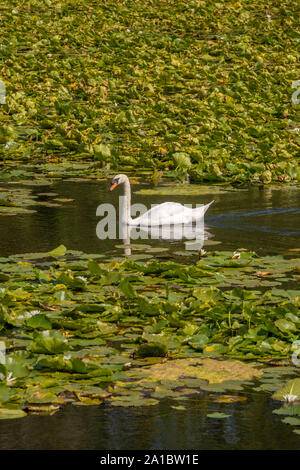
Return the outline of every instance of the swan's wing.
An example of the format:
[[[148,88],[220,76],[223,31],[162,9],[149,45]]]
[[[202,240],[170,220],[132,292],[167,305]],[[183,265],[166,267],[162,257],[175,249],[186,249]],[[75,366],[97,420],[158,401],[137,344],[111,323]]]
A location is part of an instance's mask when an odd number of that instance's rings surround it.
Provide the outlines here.
[[[130,225],[161,225],[171,223],[173,223],[169,221],[181,215],[185,208],[182,204],[174,202],[167,202],[160,204],[153,207],[148,211],[143,214],[139,217],[133,219]]]
[[[194,209],[175,202],[167,202],[154,206],[150,210],[143,214],[139,217],[132,220],[130,225],[151,226],[155,226],[175,224],[190,224],[197,220],[201,219],[210,205],[213,201],[210,203]]]

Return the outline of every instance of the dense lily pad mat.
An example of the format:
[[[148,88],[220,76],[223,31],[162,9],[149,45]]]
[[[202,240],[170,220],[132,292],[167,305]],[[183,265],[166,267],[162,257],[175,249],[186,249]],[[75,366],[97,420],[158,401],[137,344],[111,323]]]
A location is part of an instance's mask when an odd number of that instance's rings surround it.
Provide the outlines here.
[[[65,159],[98,161],[101,167],[110,166],[131,169],[146,167],[158,170],[177,169],[179,175],[188,170],[193,180],[290,181],[299,179],[299,164],[297,158],[299,147],[297,104],[292,103],[292,83],[299,79],[297,67],[298,15],[296,2],[289,0],[245,1],[241,2],[184,0],[151,1],[139,0],[106,1],[84,0],[32,0],[25,2],[4,0],[1,6],[1,41],[0,48],[1,66],[0,79],[6,87],[6,104],[0,104],[0,147],[4,161],[55,162]]]
[[[245,383],[261,376],[260,362],[287,360],[297,348],[300,322],[299,314],[300,290],[282,288],[286,280],[291,284],[299,280],[299,259],[285,259],[281,256],[259,258],[255,253],[212,252],[191,264],[153,259],[147,263],[131,261],[130,257],[119,262],[101,262],[101,255],[87,255],[81,252],[69,251],[62,245],[48,253],[34,253],[0,258],[0,309],[1,343],[6,349],[5,363],[0,364],[0,402],[3,408],[2,416],[7,417],[11,414],[5,409],[19,409],[52,413],[63,403],[97,404],[105,400],[114,405],[127,406],[152,405],[165,396],[179,399],[202,390],[224,392],[228,390],[242,390]],[[261,384],[262,390],[275,391],[283,386],[278,376],[297,370],[292,366],[288,371],[279,369],[271,388],[267,369],[266,383]],[[240,360],[253,360],[250,365]]]

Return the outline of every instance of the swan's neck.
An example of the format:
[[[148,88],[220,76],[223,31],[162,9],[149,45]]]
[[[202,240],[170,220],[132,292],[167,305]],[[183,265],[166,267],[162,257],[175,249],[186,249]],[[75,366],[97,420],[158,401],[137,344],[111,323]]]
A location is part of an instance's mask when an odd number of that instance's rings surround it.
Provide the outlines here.
[[[131,190],[130,183],[128,178],[126,178],[124,182],[124,195],[123,210],[122,219],[123,217],[123,222],[128,224],[132,221],[131,214]]]

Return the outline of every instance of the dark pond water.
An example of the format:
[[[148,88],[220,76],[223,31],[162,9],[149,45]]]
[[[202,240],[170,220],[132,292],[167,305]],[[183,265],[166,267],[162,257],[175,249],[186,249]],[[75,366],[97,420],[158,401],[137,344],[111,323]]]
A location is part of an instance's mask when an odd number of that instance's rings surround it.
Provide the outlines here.
[[[291,248],[299,248],[300,226],[300,189],[286,187],[258,189],[253,187],[248,190],[216,192],[212,190],[202,196],[149,196],[134,194],[139,187],[134,185],[132,203],[143,203],[149,208],[154,204],[161,203],[167,200],[188,204],[207,203],[214,199],[215,203],[209,209],[205,217],[205,226],[215,241],[221,242],[216,248],[234,250],[240,248],[275,253],[284,251]],[[72,250],[81,250],[87,253],[101,253],[110,255],[114,252],[121,254],[122,250],[116,250],[114,246],[121,242],[117,240],[101,240],[97,238],[96,227],[101,218],[96,216],[96,208],[102,203],[112,203],[118,209],[118,196],[122,193],[120,189],[110,193],[106,183],[84,183],[65,182],[43,187],[33,188],[33,194],[55,192],[58,198],[73,198],[73,202],[63,203],[61,207],[34,206],[35,213],[21,215],[0,217],[0,256],[18,253],[48,251],[61,244]],[[167,247],[173,250],[184,249],[184,241],[138,240],[133,242]],[[40,201],[53,203],[53,197],[41,196]]]
[[[168,401],[161,401],[159,405],[129,409],[104,406],[67,406],[52,416],[29,416],[22,419],[0,421],[0,449],[129,449],[296,449],[300,449],[300,436],[295,434],[292,427],[282,423],[280,416],[271,413],[281,405],[270,399],[270,394],[249,390],[240,393],[247,396],[247,401],[228,404],[215,403],[208,392],[184,402],[185,411],[174,409]],[[242,247],[262,253],[283,253],[290,249],[299,248],[300,232],[300,189],[282,187],[278,189],[264,189],[252,188],[248,190],[216,192],[212,191],[201,196],[144,196],[133,194],[133,201],[149,205],[170,200],[187,204],[206,203],[214,199],[215,203],[208,211],[205,218],[206,228],[212,236],[211,240],[220,242],[215,248],[234,250]],[[65,182],[32,189],[34,193],[56,192],[58,198],[73,198],[73,202],[65,203],[60,207],[35,206],[38,212],[22,215],[0,217],[0,256],[18,253],[48,251],[63,243],[69,249],[108,255],[123,254],[123,250],[114,247],[121,242],[117,240],[99,240],[96,235],[96,226],[99,220],[96,216],[96,209],[99,204],[112,202],[117,205],[120,192],[109,193],[107,184]],[[142,243],[165,247],[173,251],[184,249],[184,241],[141,240]],[[207,418],[207,414],[216,411],[231,414],[230,418],[223,420]],[[52,197],[42,196],[39,200],[51,202]],[[214,245],[209,245],[204,249],[213,249]]]
[[[279,416],[271,413],[276,406],[265,394],[249,392],[247,401],[238,403],[224,404],[213,403],[207,393],[195,400],[185,401],[186,410],[182,411],[172,408],[166,400],[155,406],[132,408],[119,408],[100,406],[67,406],[53,416],[31,416],[21,419],[0,422],[0,449],[19,449],[112,450],[158,450],[193,449],[202,450],[243,449],[294,450],[300,448],[300,440],[299,435],[294,434],[290,426],[282,423]],[[223,420],[207,418],[207,413],[218,411],[229,413],[231,417]]]

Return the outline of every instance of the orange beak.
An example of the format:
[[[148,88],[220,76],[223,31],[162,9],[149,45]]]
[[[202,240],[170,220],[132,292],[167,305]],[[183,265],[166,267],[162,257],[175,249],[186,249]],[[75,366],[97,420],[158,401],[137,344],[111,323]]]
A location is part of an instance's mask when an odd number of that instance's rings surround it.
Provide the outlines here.
[[[116,182],[115,182],[111,185],[110,190],[111,191],[116,187],[118,183]]]

